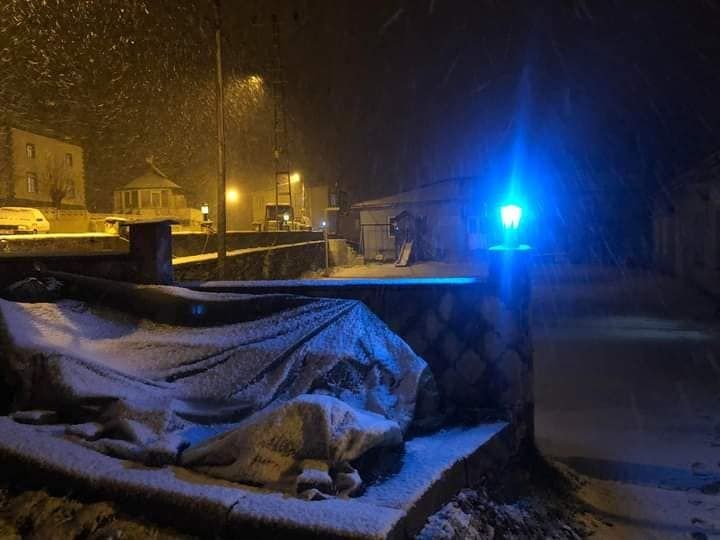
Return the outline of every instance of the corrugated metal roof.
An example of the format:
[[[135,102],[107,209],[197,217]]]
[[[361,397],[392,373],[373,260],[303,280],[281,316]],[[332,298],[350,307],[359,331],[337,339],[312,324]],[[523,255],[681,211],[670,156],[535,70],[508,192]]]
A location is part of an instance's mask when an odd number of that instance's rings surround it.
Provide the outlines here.
[[[462,192],[465,183],[471,180],[470,178],[459,178],[455,179],[447,179],[393,195],[387,197],[360,202],[352,205],[353,210],[383,208],[406,204],[428,203],[454,201],[467,198],[467,194]]]

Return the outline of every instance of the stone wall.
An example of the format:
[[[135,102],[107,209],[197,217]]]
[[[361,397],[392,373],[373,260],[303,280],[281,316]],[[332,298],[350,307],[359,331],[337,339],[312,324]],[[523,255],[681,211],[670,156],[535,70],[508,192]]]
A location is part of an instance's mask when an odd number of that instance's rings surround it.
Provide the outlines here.
[[[323,232],[297,231],[266,232],[238,231],[240,232],[227,232],[226,237],[227,251],[254,248],[293,244],[304,242],[323,240]],[[203,232],[181,232],[173,234],[173,257],[183,257],[215,252],[217,248],[217,235],[213,234],[209,235]]]
[[[72,255],[85,255],[93,253],[127,253],[129,249],[128,241],[117,236],[97,233],[99,234],[69,235],[63,236],[39,234],[35,235],[22,235],[4,236],[0,241],[0,256],[20,254],[38,256],[46,255],[55,256],[63,254]]]
[[[272,280],[293,279],[299,277],[306,272],[316,270],[324,266],[325,256],[325,243],[321,240],[294,244],[241,250],[228,254],[226,260],[226,273],[229,280]],[[215,253],[204,256],[196,256],[177,259],[173,261],[173,269],[175,282],[200,281],[206,281],[216,279],[216,269],[217,261]]]
[[[529,288],[517,287],[509,297],[491,280],[486,282],[473,278],[426,278],[420,279],[366,280],[308,280],[289,282],[241,283],[221,286],[212,284],[196,285],[196,289],[250,293],[284,293],[361,300],[409,344],[430,366],[438,384],[444,410],[450,419],[474,422],[490,419],[505,419],[514,423],[518,444],[532,440],[533,426],[532,360],[528,315]]]

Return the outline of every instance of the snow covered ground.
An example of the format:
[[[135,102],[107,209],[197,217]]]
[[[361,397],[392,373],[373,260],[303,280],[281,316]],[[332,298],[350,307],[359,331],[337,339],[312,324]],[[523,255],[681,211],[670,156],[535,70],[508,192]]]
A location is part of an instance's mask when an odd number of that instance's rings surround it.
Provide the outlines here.
[[[116,237],[117,235],[105,233],[89,232],[84,233],[56,233],[34,234],[1,235],[0,236],[0,240],[11,241],[25,241],[32,240],[39,241],[57,238],[99,238]]]
[[[648,273],[598,269],[546,267],[538,270],[535,282],[533,308],[537,413],[537,439],[541,450],[590,478],[579,494],[605,523],[597,531],[597,537],[610,539],[643,538],[720,538],[720,320],[716,316],[716,303],[673,280]]]
[[[449,263],[433,261],[427,261],[413,264],[407,267],[397,267],[390,263],[383,264],[373,263],[343,267],[332,267],[330,273],[329,279],[362,278],[394,278],[417,277],[484,277],[487,273],[487,266],[483,263]],[[305,277],[322,278],[321,273]]]

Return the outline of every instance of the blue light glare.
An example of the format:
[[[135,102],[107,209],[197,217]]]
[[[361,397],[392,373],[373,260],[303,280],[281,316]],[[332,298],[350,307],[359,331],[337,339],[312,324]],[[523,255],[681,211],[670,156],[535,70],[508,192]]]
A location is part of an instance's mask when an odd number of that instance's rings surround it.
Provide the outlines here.
[[[501,220],[503,227],[507,230],[517,230],[519,227],[523,212],[521,207],[513,204],[509,204],[501,207],[500,211],[501,215]]]

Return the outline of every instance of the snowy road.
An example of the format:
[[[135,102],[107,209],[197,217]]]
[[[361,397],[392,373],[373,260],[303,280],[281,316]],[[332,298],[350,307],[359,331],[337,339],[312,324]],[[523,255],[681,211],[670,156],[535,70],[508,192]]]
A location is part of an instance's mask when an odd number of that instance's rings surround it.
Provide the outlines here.
[[[669,279],[643,272],[629,273],[601,269],[545,267],[537,271],[534,288],[533,322],[537,410],[537,437],[541,451],[564,462],[592,480],[581,490],[581,495],[609,525],[603,525],[596,535],[601,538],[720,538],[720,322],[714,303]]]

